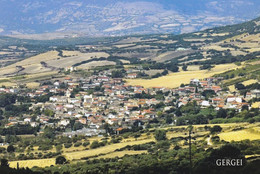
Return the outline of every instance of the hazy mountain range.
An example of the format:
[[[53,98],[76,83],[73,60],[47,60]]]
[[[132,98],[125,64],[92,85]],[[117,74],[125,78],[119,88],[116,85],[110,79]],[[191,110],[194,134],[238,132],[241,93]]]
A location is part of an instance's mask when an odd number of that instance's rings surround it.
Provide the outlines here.
[[[53,33],[57,36],[67,35],[72,36],[88,35],[89,36],[104,36],[134,34],[163,33],[177,33],[175,34],[190,32],[217,26],[237,23],[258,17],[260,13],[260,1],[256,0],[161,0],[163,1],[155,0],[43,0],[0,0],[0,35],[17,35],[32,34]],[[48,35],[40,35],[44,38]]]

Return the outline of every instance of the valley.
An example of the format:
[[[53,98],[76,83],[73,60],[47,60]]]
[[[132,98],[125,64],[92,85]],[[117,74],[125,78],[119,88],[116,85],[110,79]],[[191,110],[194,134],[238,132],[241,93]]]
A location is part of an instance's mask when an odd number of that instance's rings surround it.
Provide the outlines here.
[[[34,40],[0,36],[0,59],[3,63],[0,69],[0,151],[1,165],[0,169],[36,173],[86,173],[152,173],[156,171],[160,173],[187,173],[191,170],[196,174],[206,171],[227,173],[231,168],[215,168],[215,159],[233,157],[244,160],[244,166],[233,169],[235,173],[258,172],[254,168],[259,163],[260,115],[259,105],[260,89],[260,50],[258,49],[260,41],[260,17],[253,20],[239,24],[209,29],[179,35],[167,34],[134,35],[106,37],[77,37],[48,40]]]

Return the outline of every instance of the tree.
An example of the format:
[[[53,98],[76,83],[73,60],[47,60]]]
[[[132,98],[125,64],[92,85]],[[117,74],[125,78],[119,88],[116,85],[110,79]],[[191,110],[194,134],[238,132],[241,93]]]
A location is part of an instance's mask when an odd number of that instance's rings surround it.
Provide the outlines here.
[[[79,122],[75,122],[74,126],[73,127],[74,132],[75,131],[83,128],[83,124]]]
[[[218,126],[220,125],[216,125],[211,128],[210,129],[210,133],[213,134],[219,132],[223,131],[222,130],[222,127]]]
[[[115,70],[113,71],[112,72],[112,78],[120,78],[124,77],[124,72],[119,70]]]
[[[203,96],[207,99],[214,96],[215,95],[216,95],[215,91],[213,90],[204,90],[202,93]]]
[[[95,148],[99,147],[99,142],[97,141],[93,141],[91,145],[90,146],[91,149],[95,149]]]
[[[49,127],[46,127],[44,130],[43,137],[49,138],[52,139],[55,137],[55,134],[53,129]]]
[[[167,124],[171,124],[173,121],[171,116],[169,115],[167,115],[166,118],[166,120],[165,120]]]
[[[166,131],[164,130],[156,130],[155,133],[155,139],[158,141],[166,140],[167,139],[166,135]]]
[[[57,144],[59,145],[55,146],[56,148],[56,152],[61,152],[62,148],[62,145],[61,144]]]
[[[15,147],[13,145],[9,145],[7,148],[7,152],[9,152],[10,153],[15,151]]]
[[[1,167],[9,167],[9,164],[7,159],[1,159]]]
[[[55,165],[56,164],[65,164],[67,161],[65,157],[63,156],[58,156],[56,159]]]
[[[217,118],[226,118],[227,116],[227,111],[224,109],[222,108],[221,107],[217,113]]]
[[[239,90],[245,89],[245,86],[243,84],[239,83],[237,83],[236,85],[235,83],[235,87],[238,91]]]
[[[55,112],[49,109],[46,109],[44,112],[44,113],[46,116],[50,116],[53,117],[55,113],[53,113]]]
[[[189,67],[185,64],[183,64],[182,69],[183,71],[187,71],[187,67]]]

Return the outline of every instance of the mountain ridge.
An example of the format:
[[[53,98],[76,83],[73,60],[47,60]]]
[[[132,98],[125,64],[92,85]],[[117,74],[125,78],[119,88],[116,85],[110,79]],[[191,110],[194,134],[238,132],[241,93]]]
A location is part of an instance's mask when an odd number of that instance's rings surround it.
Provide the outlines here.
[[[118,1],[112,0],[110,1],[106,0],[102,1],[98,0],[87,1],[78,0],[74,1],[68,0],[57,1],[49,0],[43,2],[38,0],[33,1],[31,0],[14,0],[10,1],[0,1],[0,35],[15,35],[19,36],[23,35],[32,34],[61,33],[65,36],[119,36],[133,34],[145,34],[168,33],[178,34],[192,32],[223,25],[239,23],[256,17],[259,13],[260,7],[260,2],[253,0],[247,1],[243,0],[237,1],[232,0],[220,1],[211,1],[200,0],[195,2],[191,0],[185,0],[181,2],[177,1],[137,0],[124,0]]]

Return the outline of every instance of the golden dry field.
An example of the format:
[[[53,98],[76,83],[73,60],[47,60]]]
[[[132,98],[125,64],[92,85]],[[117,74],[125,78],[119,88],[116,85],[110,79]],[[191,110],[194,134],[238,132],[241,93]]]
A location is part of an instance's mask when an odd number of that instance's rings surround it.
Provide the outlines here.
[[[258,82],[258,81],[254,79],[249,79],[251,80],[247,80],[243,82],[241,83],[246,86],[254,83]],[[239,90],[235,89],[235,85],[232,85],[228,86],[230,92],[239,92],[237,91]]]
[[[228,86],[230,92],[237,92],[236,87],[235,89],[235,85],[230,85],[232,86]]]
[[[239,141],[248,139],[251,140],[259,140],[260,138],[260,133],[249,131],[251,130],[247,129],[245,130],[236,131],[230,132],[224,132],[219,134],[218,136],[219,136],[221,140],[230,141]]]
[[[59,56],[59,52],[55,51],[48,51],[50,52],[43,53],[23,60],[8,66],[1,68],[0,69],[0,76],[14,75],[19,72],[21,75],[21,73],[26,74],[31,74],[48,72],[52,72],[54,67],[57,68],[64,68],[69,67],[77,63],[79,63],[83,61],[90,60],[93,58],[107,57],[110,55],[104,52],[82,53],[78,51],[63,51],[63,55],[64,57]],[[98,65],[105,65],[102,62]],[[42,64],[42,62],[46,63],[46,65]]]
[[[17,166],[17,162],[19,163],[19,167],[23,167],[27,168],[25,167],[31,168],[35,166],[44,168],[45,167],[53,165],[55,165],[55,158],[51,158],[47,159],[43,159],[29,160],[11,161],[9,163],[10,167],[12,168],[16,168]]]
[[[29,88],[35,88],[39,87],[40,83],[36,82],[28,82],[30,83],[26,83],[26,86]]]
[[[202,49],[207,50],[213,49],[214,50],[220,51],[224,51],[228,49],[232,51],[234,50],[234,48],[224,47],[222,47],[217,44],[211,44],[213,45],[209,45],[202,48]]]
[[[260,108],[260,102],[256,102],[252,104],[252,107],[255,108]]]
[[[62,149],[63,153],[62,154],[72,163],[80,161],[86,157],[93,159],[108,158],[121,157],[127,154],[132,155],[144,153],[148,153],[145,150],[141,151],[125,150],[116,152],[115,150],[122,148],[128,145],[130,146],[134,145],[143,144],[155,141],[153,134],[149,135],[144,133],[137,139],[131,137],[124,139],[119,143],[107,145],[99,148],[86,150],[86,147],[81,146],[77,147],[64,148]],[[223,128],[223,132],[219,134],[220,138],[226,141],[233,141],[231,140],[237,141],[247,139],[253,140],[260,139],[260,134],[259,123],[250,124],[248,123],[231,123],[227,124],[207,124],[207,126],[211,126],[218,125]],[[55,165],[55,158],[51,158],[49,159],[26,160],[14,161],[10,161],[10,166],[15,168],[18,161],[20,167],[27,167],[32,168],[33,166],[44,167],[48,166]],[[206,131],[198,131],[206,125],[194,125],[194,131],[197,133],[195,134],[201,136],[195,141],[203,140],[207,141],[203,138],[210,132]],[[167,133],[167,138],[170,139],[176,137],[183,137],[187,136],[186,131],[178,132],[170,130]],[[162,128],[160,129],[183,128],[186,130],[187,126],[173,126],[169,127]],[[88,139],[91,143],[96,140],[101,141],[102,137],[92,137]],[[240,127],[244,127],[246,129],[237,131],[232,131],[232,129]],[[45,152],[56,152],[55,147],[50,150]],[[34,147],[34,152],[39,152],[38,147]],[[181,145],[185,142],[180,140],[179,144]],[[184,149],[186,146],[183,146]]]
[[[175,73],[172,73],[166,76],[161,77],[153,79],[146,80],[142,79],[126,79],[127,83],[130,85],[140,85],[146,87],[144,88],[155,87],[165,87],[174,88],[179,87],[182,83],[186,84],[190,82],[190,80],[194,78],[199,79],[201,79],[212,76],[216,74],[222,73],[226,71],[240,67],[234,64],[225,64],[221,65],[217,65],[209,71],[207,70],[187,71],[183,71]]]
[[[17,84],[16,83],[8,82],[0,82],[0,87],[4,86],[9,87],[17,86]]]
[[[71,51],[63,50],[62,53],[63,56],[69,56],[69,57],[73,56],[77,56],[83,53],[80,52],[78,51]]]
[[[125,155],[134,155],[138,154],[147,153],[147,151],[145,150],[142,150],[138,151],[123,151],[115,152],[104,155],[102,155],[96,158],[97,159],[104,158],[108,158],[123,157]]]
[[[126,142],[118,143],[110,145],[109,145],[95,149],[86,150],[82,151],[72,152],[64,153],[65,157],[69,160],[78,160],[85,157],[89,157],[101,154],[105,154],[113,152],[117,149],[124,147],[128,145],[134,145],[147,143],[155,140],[151,139],[144,139],[146,140],[141,140]]]
[[[257,83],[258,81],[259,80],[252,79],[248,80],[241,83],[246,86],[249,85],[254,84],[252,83]]]
[[[81,66],[77,66],[79,67],[77,68],[88,69],[99,66],[110,65],[116,65],[116,63],[112,61],[108,61],[104,60],[105,61],[92,61],[88,63],[80,65]]]

